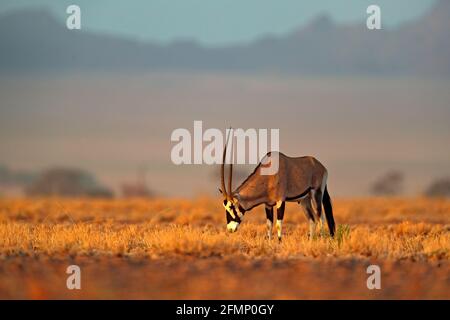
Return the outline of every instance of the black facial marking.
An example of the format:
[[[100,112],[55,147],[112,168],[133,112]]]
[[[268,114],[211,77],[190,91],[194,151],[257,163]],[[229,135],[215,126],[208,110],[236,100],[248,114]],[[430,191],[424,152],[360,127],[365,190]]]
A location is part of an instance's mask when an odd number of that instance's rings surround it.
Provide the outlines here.
[[[227,224],[232,221],[233,221],[233,219],[227,210],[226,211],[226,216]]]
[[[233,203],[230,203],[230,208],[234,214],[235,216],[235,218],[232,217],[230,213],[226,209],[226,214],[227,224],[232,221],[234,221],[238,223],[241,223],[241,219],[240,219],[238,214]],[[228,205],[227,204],[227,200],[224,200],[224,206]],[[241,208],[240,205],[239,208]],[[241,212],[243,212],[242,210]]]

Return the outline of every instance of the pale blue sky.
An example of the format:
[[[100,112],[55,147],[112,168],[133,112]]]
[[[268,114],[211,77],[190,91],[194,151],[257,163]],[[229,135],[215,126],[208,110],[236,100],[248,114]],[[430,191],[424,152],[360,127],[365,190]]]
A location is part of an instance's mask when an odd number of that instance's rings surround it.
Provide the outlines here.
[[[0,7],[1,13],[16,9],[34,7],[49,7],[61,20],[66,18],[65,8],[71,4],[78,4],[82,10],[82,27],[86,30],[91,30],[113,34],[130,35],[145,40],[155,40],[165,42],[181,39],[195,39],[206,45],[222,45],[249,41],[265,34],[283,34],[303,25],[315,16],[324,12],[330,14],[336,21],[343,22],[363,21],[366,16],[366,7],[371,4],[379,4],[382,10],[383,26],[393,26],[421,15],[434,4],[436,0],[304,0],[117,0],[1,0]]]

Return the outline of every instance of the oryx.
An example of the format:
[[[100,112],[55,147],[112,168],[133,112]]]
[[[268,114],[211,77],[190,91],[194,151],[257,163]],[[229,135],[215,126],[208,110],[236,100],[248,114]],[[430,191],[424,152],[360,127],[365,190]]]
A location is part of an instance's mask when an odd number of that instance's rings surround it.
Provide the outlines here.
[[[273,208],[276,207],[276,225],[278,240],[281,241],[281,233],[286,201],[297,202],[302,205],[305,214],[309,222],[309,235],[311,239],[314,234],[316,223],[321,219],[322,230],[324,223],[324,216],[322,212],[322,203],[330,234],[334,237],[335,225],[330,197],[327,190],[327,170],[318,160],[311,156],[299,157],[289,157],[279,152],[270,152],[263,158],[254,171],[236,190],[232,192],[232,160],[230,164],[230,169],[227,192],[224,177],[226,153],[228,138],[224,148],[221,169],[221,192],[224,196],[223,205],[226,210],[227,231],[235,232],[243,219],[246,212],[259,205],[264,203],[267,220],[267,237],[271,240],[274,214]],[[278,171],[274,174],[269,175],[261,174],[263,168],[271,165],[273,161],[278,161]]]

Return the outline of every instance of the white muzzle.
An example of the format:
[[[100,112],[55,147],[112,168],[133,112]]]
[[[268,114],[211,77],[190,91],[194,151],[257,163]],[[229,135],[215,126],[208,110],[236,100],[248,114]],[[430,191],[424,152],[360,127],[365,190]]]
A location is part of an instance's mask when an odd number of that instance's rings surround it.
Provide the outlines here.
[[[227,224],[227,230],[231,233],[235,232],[236,231],[237,231],[239,224],[238,222],[232,221]]]

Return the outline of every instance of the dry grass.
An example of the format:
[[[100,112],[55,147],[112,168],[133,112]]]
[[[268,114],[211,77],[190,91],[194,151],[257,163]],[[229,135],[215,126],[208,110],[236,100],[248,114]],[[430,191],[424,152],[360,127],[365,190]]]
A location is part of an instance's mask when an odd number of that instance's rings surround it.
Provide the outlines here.
[[[376,198],[372,199],[335,200],[334,207],[338,231],[334,240],[325,235],[312,240],[307,239],[307,224],[301,209],[292,203],[286,208],[283,243],[265,240],[265,215],[262,207],[249,212],[237,234],[225,233],[224,213],[219,199],[201,198],[192,201],[177,199],[133,200],[92,200],[32,199],[0,200],[0,297],[36,298],[34,287],[45,297],[71,297],[66,290],[53,288],[54,281],[63,282],[65,275],[63,266],[74,262],[83,265],[91,280],[90,289],[73,297],[98,297],[203,298],[222,297],[269,298],[372,297],[365,287],[365,266],[370,262],[375,262],[392,271],[388,276],[397,289],[392,289],[379,297],[387,298],[450,297],[449,283],[450,279],[450,200]],[[304,280],[311,278],[317,283],[330,283],[330,273],[358,284],[355,288],[343,282],[327,292],[310,290],[314,284]],[[253,274],[247,281],[246,287],[260,287],[260,291],[245,291],[242,286],[229,280],[244,270]],[[144,292],[138,281],[129,276],[136,271],[147,274],[142,277],[153,282],[154,291]],[[267,273],[276,271],[279,281],[287,283],[284,292],[270,283],[260,283]],[[405,287],[397,282],[406,276],[397,269],[398,264],[416,275],[415,284]],[[170,284],[156,263],[177,275],[177,283]],[[289,285],[293,278],[310,293],[302,295]],[[112,283],[110,279],[116,273],[128,276],[128,282],[122,279]],[[48,274],[48,269],[59,270],[61,280],[56,280]],[[229,276],[222,285],[216,273]],[[129,296],[123,296],[117,292],[128,287]],[[132,292],[138,288],[143,296]],[[203,284],[203,290],[196,289],[198,284]],[[19,283],[25,289],[17,292]],[[348,288],[347,296],[341,288]],[[253,265],[260,260],[262,265]],[[213,293],[222,292],[220,297]]]
[[[116,225],[110,222],[89,223],[85,222],[54,224],[50,223],[34,224],[19,222],[1,222],[0,227],[0,254],[7,257],[44,255],[49,256],[91,256],[95,255],[161,258],[190,256],[199,257],[224,257],[238,254],[249,258],[262,257],[292,258],[301,257],[366,257],[422,260],[435,259],[450,259],[450,236],[447,226],[405,222],[396,225],[380,226],[355,226],[350,228],[349,232],[338,236],[336,240],[328,237],[319,237],[311,241],[306,236],[307,230],[306,225],[287,225],[283,243],[264,240],[265,226],[250,224],[244,225],[238,233],[230,235],[225,233],[223,229],[215,226],[195,227],[174,224],[160,225],[148,223]]]
[[[226,257],[238,254],[249,258],[344,257],[366,257],[423,260],[448,260],[450,256],[450,236],[448,223],[450,210],[450,201],[417,199],[413,201],[380,199],[345,201],[337,201],[335,207],[338,230],[335,239],[323,236],[310,241],[307,236],[307,227],[302,212],[295,206],[289,206],[286,213],[283,243],[265,240],[265,216],[261,209],[248,213],[250,217],[235,234],[226,234],[224,224],[224,215],[218,202],[207,198],[195,201],[173,200],[157,200],[153,201],[133,200],[100,201],[86,200],[1,200],[0,205],[0,255],[5,257],[42,255],[51,256],[91,256],[95,255],[161,258],[190,256],[199,257]]]

